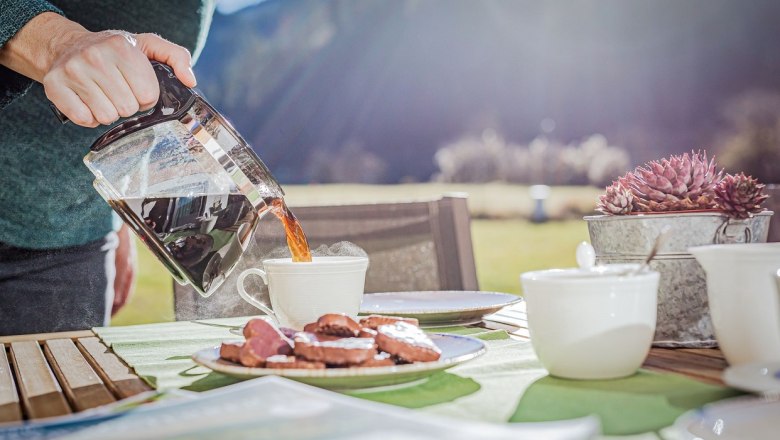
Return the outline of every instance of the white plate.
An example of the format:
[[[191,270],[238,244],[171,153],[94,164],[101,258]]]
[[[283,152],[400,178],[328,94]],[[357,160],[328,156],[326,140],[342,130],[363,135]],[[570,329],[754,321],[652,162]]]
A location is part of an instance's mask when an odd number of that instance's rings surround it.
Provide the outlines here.
[[[242,366],[219,358],[219,348],[215,347],[201,350],[193,355],[193,360],[197,363],[220,373],[244,379],[273,375],[284,377],[318,387],[332,389],[359,389],[392,386],[422,380],[437,372],[447,369],[480,356],[486,352],[486,346],[481,340],[469,337],[444,334],[430,334],[431,339],[443,351],[439,361],[380,367],[332,368],[318,370],[252,368]]]
[[[436,327],[473,324],[481,321],[484,316],[495,312],[507,306],[523,300],[518,296],[504,293],[473,291],[413,291],[411,292],[389,292],[368,294],[364,295],[360,311],[362,315],[375,314],[410,317],[418,319],[422,327]]]
[[[735,388],[746,391],[759,393],[764,392],[773,392],[780,393],[780,362],[762,362],[728,367],[724,372],[723,377],[724,382],[728,385]]]
[[[780,432],[780,400],[755,397],[739,397],[706,405],[702,408],[685,413],[674,423],[674,429],[679,439],[692,440],[777,440]]]

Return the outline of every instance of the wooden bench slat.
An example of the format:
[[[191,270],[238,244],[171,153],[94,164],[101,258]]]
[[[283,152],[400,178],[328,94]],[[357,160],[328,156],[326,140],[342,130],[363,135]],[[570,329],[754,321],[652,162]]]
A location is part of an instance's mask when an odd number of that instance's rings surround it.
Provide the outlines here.
[[[16,375],[18,387],[27,417],[33,419],[70,414],[71,410],[54,375],[48,365],[41,349],[37,341],[11,342],[11,358]]]
[[[147,391],[152,388],[136,375],[130,367],[129,367],[96,337],[86,337],[77,340],[78,347],[112,392],[120,399],[125,398]]]
[[[50,339],[55,339],[68,338],[73,339],[81,337],[85,337],[94,336],[94,333],[90,330],[80,330],[76,331],[72,331],[48,333],[29,334],[6,336],[0,336],[0,343],[8,344],[13,342],[34,341],[44,341]]]
[[[51,366],[72,406],[77,412],[114,402],[115,399],[102,380],[89,364],[71,339],[54,339],[45,341],[44,346],[44,351],[49,361]]]
[[[22,420],[22,413],[16,386],[14,380],[10,365],[7,358],[5,345],[0,344],[0,423],[18,421]]]

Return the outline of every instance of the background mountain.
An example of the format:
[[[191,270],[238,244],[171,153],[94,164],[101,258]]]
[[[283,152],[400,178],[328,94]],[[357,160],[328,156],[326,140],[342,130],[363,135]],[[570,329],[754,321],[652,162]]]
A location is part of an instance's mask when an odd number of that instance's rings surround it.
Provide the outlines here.
[[[433,154],[444,145],[489,130],[508,142],[526,144],[541,134],[563,143],[578,142],[596,132],[629,151],[633,165],[675,152],[708,146],[725,151],[725,157],[748,157],[741,150],[759,142],[766,153],[754,154],[753,165],[775,181],[780,181],[780,34],[780,2],[769,0],[658,0],[654,1],[590,0],[551,2],[532,0],[270,0],[229,15],[217,14],[196,69],[201,88],[217,107],[226,113],[282,183],[339,180],[395,182],[406,180],[428,180],[437,170]],[[777,152],[778,161],[767,159]]]

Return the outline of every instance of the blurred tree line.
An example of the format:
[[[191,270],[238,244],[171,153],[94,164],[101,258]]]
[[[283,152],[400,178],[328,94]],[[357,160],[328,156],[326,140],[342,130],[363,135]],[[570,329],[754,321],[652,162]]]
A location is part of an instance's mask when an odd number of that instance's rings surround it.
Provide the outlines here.
[[[216,14],[207,44],[196,67],[200,85],[210,100],[230,117],[281,182],[361,181],[370,182],[426,181],[432,178],[461,179],[466,170],[453,171],[451,158],[468,156],[490,168],[498,156],[517,166],[476,173],[478,179],[492,173],[508,180],[529,180],[521,169],[546,170],[530,180],[556,180],[562,166],[573,167],[572,181],[596,183],[605,179],[587,177],[602,159],[593,159],[585,172],[585,150],[574,149],[596,132],[631,155],[629,167],[670,154],[703,148],[718,154],[722,164],[751,173],[768,182],[780,180],[776,93],[780,90],[780,2],[773,0],[714,0],[662,1],[583,0],[575,2],[547,2],[539,0],[269,0],[231,15]],[[485,142],[481,135],[487,128],[505,143],[503,149]],[[621,167],[611,162],[601,165],[611,172]],[[545,154],[532,153],[544,146]],[[523,161],[539,159],[540,165]]]
[[[780,183],[780,93],[766,90],[754,90],[738,96],[724,108],[724,119],[728,121],[726,129],[718,138],[719,163],[731,172],[745,171],[765,183]]]

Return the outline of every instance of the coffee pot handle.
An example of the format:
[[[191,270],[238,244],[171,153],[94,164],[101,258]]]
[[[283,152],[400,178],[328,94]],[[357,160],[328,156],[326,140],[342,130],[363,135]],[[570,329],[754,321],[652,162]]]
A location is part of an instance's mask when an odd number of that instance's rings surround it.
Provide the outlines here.
[[[69,122],[69,118],[56,107],[53,103],[49,103],[49,106],[52,111],[55,115],[59,121],[60,123],[65,124]]]
[[[94,151],[98,151],[119,137],[142,129],[160,122],[176,119],[190,108],[196,96],[196,92],[182,84],[168,65],[155,61],[150,61],[158,80],[160,93],[158,101],[152,109],[134,116],[111,128],[93,143],[90,149]],[[64,124],[70,121],[56,106],[50,103],[50,107],[59,121]]]

